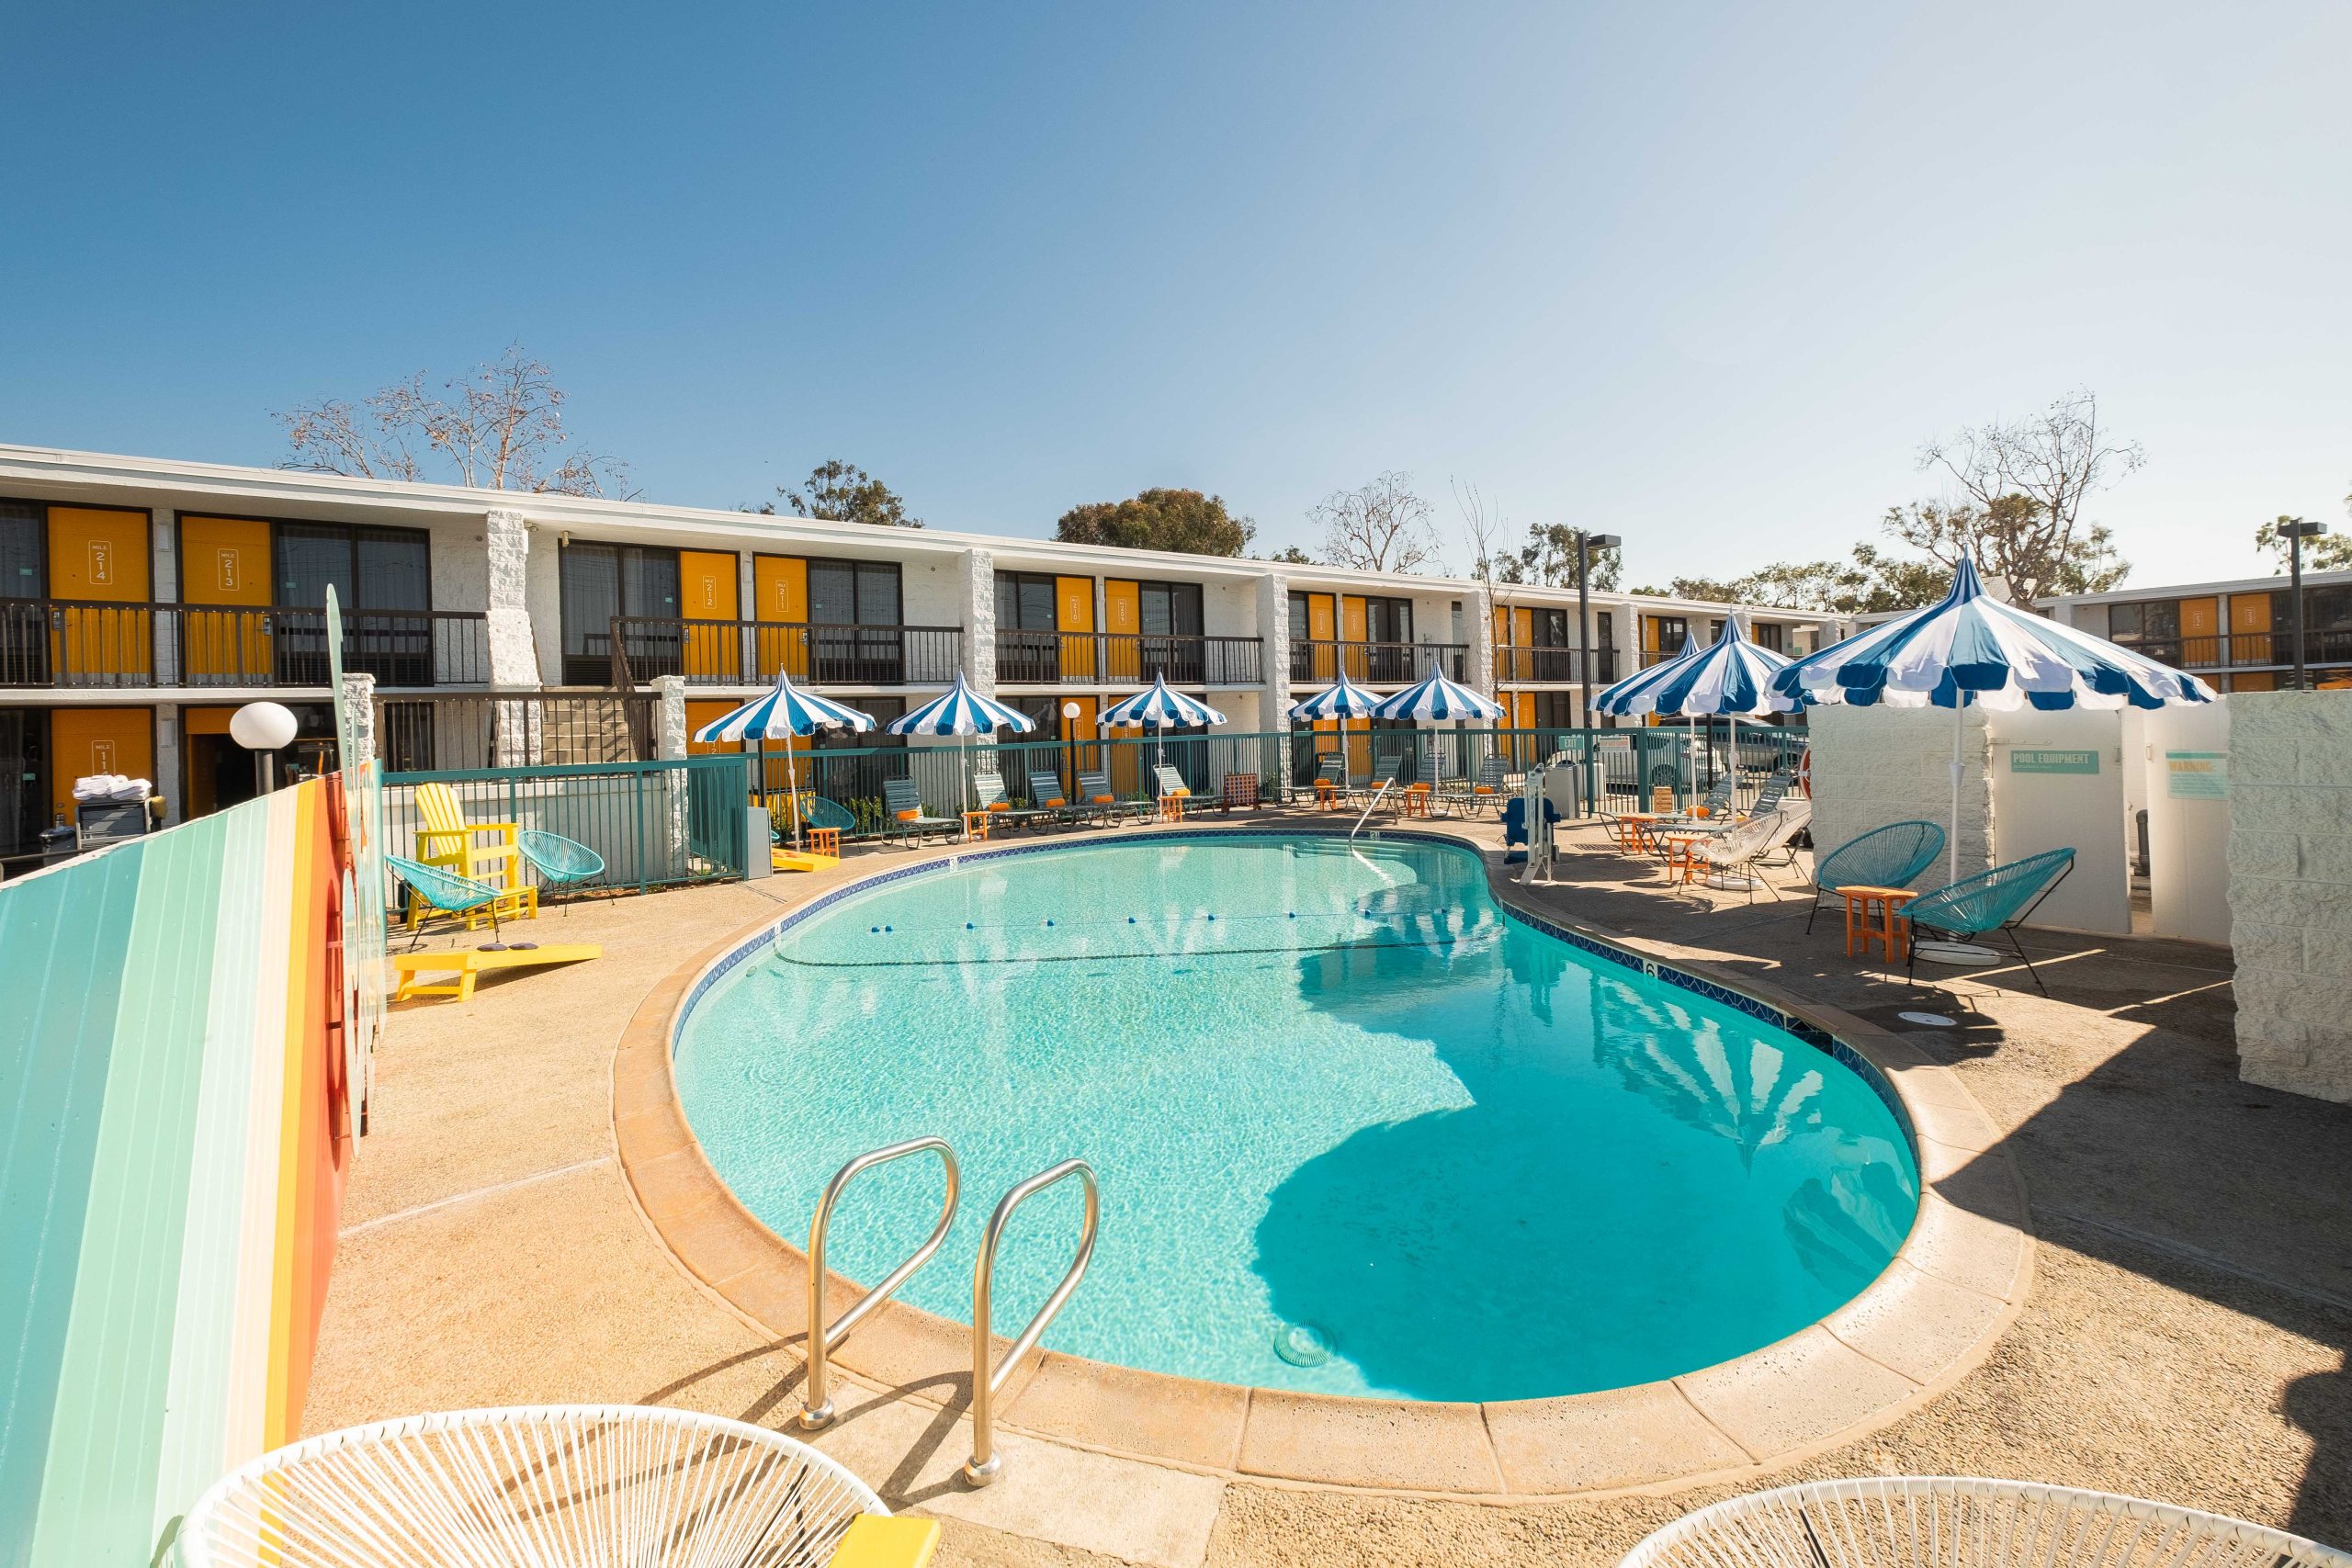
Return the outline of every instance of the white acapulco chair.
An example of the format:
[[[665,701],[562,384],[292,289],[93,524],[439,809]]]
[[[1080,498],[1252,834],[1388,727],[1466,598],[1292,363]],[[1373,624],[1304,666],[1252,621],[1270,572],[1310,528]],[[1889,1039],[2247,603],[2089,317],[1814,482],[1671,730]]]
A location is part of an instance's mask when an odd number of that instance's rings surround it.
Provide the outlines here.
[[[2352,1568],[2352,1555],[2267,1527],[2146,1500],[2022,1482],[1960,1477],[1877,1477],[1804,1483],[1727,1500],[1688,1516],[1644,1539],[1623,1561],[1620,1568]]]
[[[217,1482],[186,1516],[175,1547],[183,1568],[822,1568],[860,1514],[888,1515],[877,1495],[829,1457],[782,1435],[736,1421],[663,1406],[579,1405],[510,1407],[419,1416],[329,1433],[267,1453]]]

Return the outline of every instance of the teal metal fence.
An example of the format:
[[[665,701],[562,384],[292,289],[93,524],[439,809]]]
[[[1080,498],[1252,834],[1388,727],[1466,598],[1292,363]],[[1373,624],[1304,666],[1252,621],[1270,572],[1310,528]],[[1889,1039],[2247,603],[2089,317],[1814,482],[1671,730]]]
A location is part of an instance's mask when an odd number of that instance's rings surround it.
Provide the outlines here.
[[[418,819],[414,798],[417,784],[447,784],[471,824],[503,824],[550,832],[585,844],[605,859],[607,872],[594,886],[646,888],[743,875],[750,802],[742,757],[728,754],[655,761],[389,773],[383,786],[385,840],[389,852],[413,858]]]
[[[789,767],[780,744],[761,754],[728,758],[746,769],[746,793],[781,798],[792,784],[844,807],[858,823],[850,838],[877,835],[883,825],[882,781],[910,777],[929,812],[949,816],[963,808],[971,775],[993,771],[1016,804],[1030,802],[1032,773],[1050,773],[1065,796],[1074,796],[1078,773],[1101,771],[1123,797],[1153,795],[1156,766],[1170,766],[1195,795],[1221,794],[1229,774],[1253,774],[1261,798],[1272,803],[1309,788],[1326,754],[1344,754],[1351,783],[1388,777],[1400,763],[1417,778],[1425,757],[1435,754],[1443,778],[1475,779],[1488,757],[1499,757],[1513,785],[1529,767],[1560,757],[1587,769],[1589,810],[1628,810],[1647,803],[1655,786],[1668,786],[1683,801],[1712,787],[1734,768],[1726,726],[1599,729],[1417,729],[1180,734],[1061,741],[1034,740],[810,749],[796,746]],[[1744,805],[1774,771],[1793,767],[1805,743],[1804,730],[1749,725],[1737,733],[1737,797]],[[787,820],[779,798],[776,820]]]

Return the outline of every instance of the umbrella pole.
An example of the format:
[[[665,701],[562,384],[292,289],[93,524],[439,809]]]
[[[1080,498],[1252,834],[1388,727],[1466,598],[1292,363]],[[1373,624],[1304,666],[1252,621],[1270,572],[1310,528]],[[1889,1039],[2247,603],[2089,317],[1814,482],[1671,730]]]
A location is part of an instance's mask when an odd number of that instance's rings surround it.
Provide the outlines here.
[[[1948,847],[1948,884],[1958,882],[1957,858],[1964,730],[1964,716],[1968,694],[1966,691],[1955,689],[1955,726],[1951,770],[1951,830]]]
[[[794,819],[794,848],[798,852],[802,847],[802,830],[804,813],[797,800],[797,757],[787,739],[787,784]]]

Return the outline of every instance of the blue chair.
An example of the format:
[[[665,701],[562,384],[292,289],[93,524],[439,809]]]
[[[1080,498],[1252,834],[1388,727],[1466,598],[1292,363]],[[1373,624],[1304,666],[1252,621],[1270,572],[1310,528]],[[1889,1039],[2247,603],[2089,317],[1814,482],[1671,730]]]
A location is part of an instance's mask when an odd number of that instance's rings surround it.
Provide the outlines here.
[[[1945,832],[1939,825],[1922,820],[1905,820],[1868,831],[1818,858],[1815,873],[1815,896],[1805,931],[1809,933],[1826,899],[1836,896],[1846,886],[1905,887],[1927,870],[1945,848]]]
[[[526,886],[518,889],[510,889],[437,867],[387,854],[384,863],[392,875],[410,889],[417,909],[461,918],[470,931],[479,918],[486,914],[492,925],[493,941],[483,951],[503,951],[506,947],[500,936],[500,917],[503,905],[518,911],[526,904],[534,917],[537,912],[537,887]],[[420,927],[411,943],[411,951],[423,940]],[[534,943],[516,943],[514,947],[530,948]]]
[[[524,858],[542,880],[561,890],[594,881],[605,874],[607,863],[596,852],[575,840],[545,830],[526,829],[518,834],[517,844]]]
[[[1905,912],[1914,931],[1905,979],[1916,966],[1917,934],[1924,929],[1954,942],[1966,942],[1996,931],[2008,935],[2015,950],[2045,996],[2048,988],[2015,935],[2015,930],[2071,870],[2076,852],[2072,847],[2046,852],[1983,872],[1930,891],[1911,901]]]

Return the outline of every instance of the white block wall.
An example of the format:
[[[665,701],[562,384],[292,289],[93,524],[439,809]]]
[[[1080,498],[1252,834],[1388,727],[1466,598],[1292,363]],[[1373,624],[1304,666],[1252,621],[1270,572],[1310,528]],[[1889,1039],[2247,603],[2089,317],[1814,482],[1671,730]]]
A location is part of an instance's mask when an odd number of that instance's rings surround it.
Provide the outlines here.
[[[1818,853],[1825,853],[1872,829],[1908,818],[1930,821],[1951,832],[1953,818],[1950,766],[1954,746],[1954,714],[1949,709],[1828,706],[1809,709],[1815,802],[1812,834]],[[1970,707],[1962,721],[1962,777],[1957,844],[1960,875],[1984,870],[1991,864],[1987,723],[1982,711]],[[1915,884],[1923,887],[1939,886],[1946,881],[1949,853]]]
[[[2352,691],[2232,694],[2231,698],[2229,872],[2240,1073],[2248,1082],[2352,1104]]]

